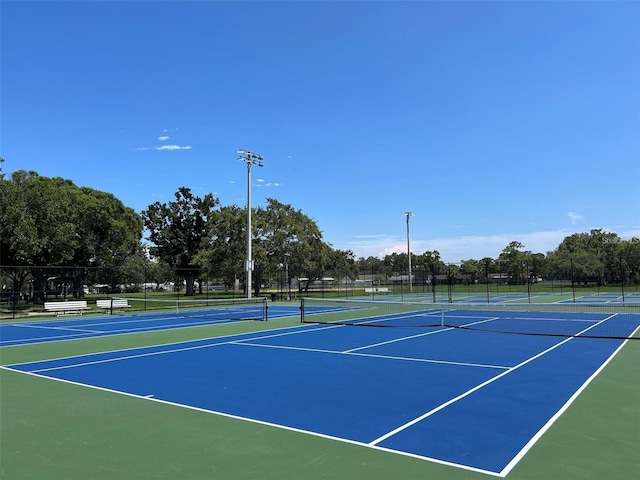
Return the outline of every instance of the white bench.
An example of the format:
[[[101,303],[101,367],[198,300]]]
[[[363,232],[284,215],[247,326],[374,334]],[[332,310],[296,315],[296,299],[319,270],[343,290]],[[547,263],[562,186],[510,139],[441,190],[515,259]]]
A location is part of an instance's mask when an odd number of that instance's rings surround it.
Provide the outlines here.
[[[50,312],[54,312],[58,316],[64,314],[74,314],[81,315],[84,310],[88,310],[87,301],[63,301],[61,302],[45,302],[44,305],[45,311]]]
[[[114,310],[119,310],[120,312],[124,312],[125,308],[129,308],[130,306],[127,299],[108,299],[104,300],[96,300],[97,307],[105,310],[105,313],[110,312]]]
[[[377,288],[366,288],[364,289],[365,293],[369,294],[382,293],[389,293],[389,288],[385,287],[379,287]]]

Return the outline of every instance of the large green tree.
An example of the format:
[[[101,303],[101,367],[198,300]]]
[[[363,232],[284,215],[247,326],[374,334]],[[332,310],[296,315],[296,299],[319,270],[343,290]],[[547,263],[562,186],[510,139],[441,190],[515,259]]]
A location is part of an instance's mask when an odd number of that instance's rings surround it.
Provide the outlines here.
[[[524,280],[527,276],[526,269],[529,252],[522,251],[524,245],[517,241],[512,241],[503,249],[498,258],[498,260],[502,266],[502,273],[506,273],[508,276],[508,281],[511,283],[524,283]]]
[[[547,254],[550,270],[560,278],[570,278],[575,281],[586,283],[592,281],[601,286],[610,281],[614,281],[619,278],[619,258],[618,251],[621,240],[616,233],[605,232],[601,229],[593,229],[588,233],[576,233],[566,237],[555,250]]]
[[[468,259],[470,260],[462,260],[460,267],[460,273],[469,276],[470,282],[477,282],[484,278],[484,264],[481,260]]]
[[[433,282],[433,276],[439,274],[444,271],[445,265],[441,258],[440,253],[436,250],[432,251],[426,251],[416,257],[416,261],[414,262],[415,268],[418,272],[424,272],[425,281]]]
[[[195,257],[209,239],[210,232],[208,224],[215,215],[219,200],[211,194],[206,194],[203,198],[194,196],[189,188],[181,186],[175,194],[175,201],[165,203],[155,202],[142,212],[145,226],[149,233],[149,241],[153,244],[152,253],[173,268],[186,283],[186,297],[195,295],[194,287],[196,276],[200,270]]]
[[[289,204],[285,204],[273,198],[268,198],[266,207],[256,208],[254,237],[255,243],[256,277],[255,290],[257,295],[263,279],[267,278],[274,279],[282,276],[285,263],[290,277],[294,275],[300,278],[308,278],[301,286],[305,290],[313,280],[322,278],[331,265],[330,257],[331,247],[324,242],[321,231],[317,223],[300,210],[295,208]]]
[[[10,180],[0,180],[1,191],[0,212],[0,247],[2,264],[7,266],[14,283],[13,289],[20,292],[23,281],[32,276],[34,294],[38,300],[44,297],[47,277],[57,276],[59,281],[73,284],[72,292],[75,296],[82,295],[82,282],[87,272],[85,267],[107,265],[120,265],[138,249],[142,231],[142,219],[131,209],[126,207],[111,194],[88,188],[79,188],[70,180],[40,176],[36,172],[20,170],[13,173]]]
[[[623,282],[628,284],[631,283],[635,285],[637,290],[638,285],[640,282],[640,238],[634,237],[628,240],[621,240],[617,246],[616,253],[619,257],[619,262],[621,277]]]
[[[272,198],[268,198],[266,207],[256,209],[255,254],[256,264],[256,289],[259,288],[259,280],[264,276],[275,278],[279,273],[284,263],[288,264],[290,274],[310,279],[306,282],[322,278],[330,266],[330,257],[331,247],[323,241],[322,233],[317,223],[300,210]]]
[[[83,186],[77,192],[77,216],[75,221],[78,246],[73,253],[71,264],[75,266],[72,279],[74,291],[80,291],[87,275],[90,271],[88,267],[108,268],[113,272],[110,283],[141,283],[142,277],[131,273],[130,264],[142,265],[145,261],[140,242],[142,237],[143,223],[142,218],[132,209],[126,206],[112,194]]]
[[[243,270],[244,260],[246,256],[246,209],[233,205],[223,207],[211,217],[207,225],[208,232],[206,240],[194,258],[194,263],[199,265],[213,278],[220,280],[228,287],[233,287],[244,275]]]
[[[252,209],[252,256],[255,263],[253,290],[256,296],[260,294],[261,285],[281,281],[288,274],[285,284],[289,284],[291,278],[296,277],[309,278],[304,284],[303,289],[314,279],[322,278],[325,273],[355,265],[354,252],[335,250],[323,241],[321,232],[317,224],[300,210],[269,197],[266,206]],[[194,260],[214,276],[223,279],[228,285],[245,276],[243,267],[246,256],[246,210],[235,206],[221,208],[208,223],[208,237]]]

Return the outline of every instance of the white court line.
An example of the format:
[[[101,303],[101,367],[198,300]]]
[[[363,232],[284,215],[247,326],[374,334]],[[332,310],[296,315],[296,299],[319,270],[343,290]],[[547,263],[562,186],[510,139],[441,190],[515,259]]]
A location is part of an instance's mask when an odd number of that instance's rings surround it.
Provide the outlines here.
[[[183,340],[175,342],[171,342],[145,346],[139,346],[120,349],[101,351],[103,352],[86,353],[40,360],[8,364],[8,366],[14,367],[19,366],[53,361],[68,360],[74,358],[81,358],[89,356],[134,351],[153,348],[160,348],[195,343],[225,339],[238,337],[238,336],[255,334],[257,332],[249,332],[245,333],[236,333],[219,336],[207,337],[199,339],[187,340]],[[281,327],[269,331],[279,331],[304,328],[299,326],[293,326],[289,327]],[[28,345],[34,345],[47,342],[34,343]],[[101,337],[88,337],[91,339]],[[113,336],[123,335],[117,334]],[[83,336],[83,339],[88,338]]]
[[[186,347],[137,354],[99,360],[78,363],[34,370],[32,372],[36,373],[59,370],[78,367],[99,364],[145,357],[161,355],[173,353],[200,349],[233,344],[235,341],[223,341],[209,344],[199,345],[194,345]],[[272,338],[286,335],[290,335],[317,330],[326,329],[326,327],[315,329],[307,329],[294,332],[288,332],[259,336],[254,339],[258,340]],[[78,358],[106,354],[106,351],[94,354],[88,354],[79,356]],[[49,361],[53,362],[61,359],[53,359],[30,363],[43,363]],[[154,348],[157,347],[139,347],[135,350]],[[192,341],[188,343],[194,343]]]
[[[236,345],[255,347],[278,349],[301,351],[315,353],[320,353],[340,355],[348,355],[364,357],[385,359],[434,364],[442,364],[458,366],[486,368],[506,370],[512,367],[506,366],[486,364],[481,364],[465,362],[460,362],[440,360],[426,359],[411,357],[405,357],[386,355],[359,353],[353,353],[349,351],[341,351],[300,347],[286,346],[269,344],[249,343],[246,341],[229,342]]]
[[[372,344],[344,351],[344,353],[349,353],[364,349],[366,349],[388,344],[407,340],[411,339],[444,332],[456,329],[453,327],[448,327],[438,330],[399,338],[374,344]],[[464,327],[467,327],[499,319],[499,317],[492,317],[485,320],[474,322],[464,325]]]
[[[555,422],[570,406],[575,400],[612,360],[626,344],[631,339],[626,339],[621,344],[607,359],[583,384],[567,401],[527,443],[522,449],[507,465],[500,473],[500,477],[506,477],[508,474],[533,446]],[[633,336],[640,330],[640,326],[630,335]]]
[[[80,339],[97,338],[124,335],[140,332],[154,333],[193,327],[207,327],[217,325],[226,325],[230,323],[242,323],[246,321],[235,320],[224,321],[220,320],[213,322],[209,322],[205,321],[173,324],[159,324],[157,328],[144,327],[124,329],[120,329],[100,331],[87,331],[95,335],[88,337],[81,335],[83,334],[72,335],[41,337],[27,340],[20,339],[3,342],[2,348],[26,346],[27,345],[36,345],[57,342],[68,341]],[[172,317],[166,320],[173,320],[185,317]],[[245,320],[251,322],[254,320]]]
[[[99,330],[93,330],[78,328],[67,327],[61,326],[43,326],[43,325],[13,323],[5,325],[15,327],[39,329],[69,331],[75,332],[96,333],[104,333]],[[85,326],[84,324],[80,326]]]
[[[406,423],[370,442],[371,445],[375,445],[405,430],[411,426],[427,418],[490,384],[503,377],[513,372],[536,359],[554,350],[560,346],[572,340],[575,337],[570,337],[533,356],[516,365],[488,380],[468,390],[420,416]],[[576,334],[580,335],[611,318],[618,314],[614,314]]]
[[[426,336],[434,334],[448,331],[453,330],[453,326],[449,328],[446,328],[414,335],[402,337],[386,341],[354,348],[353,349],[345,350],[341,353],[351,353],[356,351],[375,347],[407,340]]]
[[[349,444],[380,451],[388,452],[417,459],[428,461],[442,465],[464,469],[470,471],[481,473],[493,476],[497,476],[496,472],[488,471],[465,465],[445,461],[435,458],[428,457],[383,447],[373,446],[363,442],[333,436],[316,432],[237,415],[227,413],[178,403],[155,398],[153,394],[142,395],[121,391],[111,389],[43,375],[36,373],[17,370],[4,366],[0,365],[0,369],[33,376],[39,378],[92,389],[133,398],[160,403],[166,405],[205,413],[232,419],[275,428],[288,431],[305,434],[321,438]]]
[[[9,340],[4,340],[0,341],[1,348],[19,347],[23,346],[44,344],[59,341],[66,341],[91,338],[98,338],[103,335],[95,332],[91,332],[88,337],[86,333],[71,334],[65,335],[34,338],[30,339],[26,344],[23,339]]]

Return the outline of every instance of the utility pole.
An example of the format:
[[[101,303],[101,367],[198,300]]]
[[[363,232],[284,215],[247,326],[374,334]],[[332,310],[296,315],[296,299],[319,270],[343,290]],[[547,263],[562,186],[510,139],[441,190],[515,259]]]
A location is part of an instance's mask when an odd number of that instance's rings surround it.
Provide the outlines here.
[[[412,212],[408,211],[404,213],[406,217],[407,241],[408,265],[408,273],[409,293],[412,293],[412,269],[411,261],[410,238],[410,233],[409,220],[411,216],[413,216]]]
[[[238,161],[244,161],[247,165],[247,241],[245,266],[246,276],[246,298],[251,298],[252,272],[254,268],[254,263],[252,259],[252,237],[251,214],[251,166],[254,165],[262,167],[263,157],[256,153],[240,149],[236,152],[239,154]]]

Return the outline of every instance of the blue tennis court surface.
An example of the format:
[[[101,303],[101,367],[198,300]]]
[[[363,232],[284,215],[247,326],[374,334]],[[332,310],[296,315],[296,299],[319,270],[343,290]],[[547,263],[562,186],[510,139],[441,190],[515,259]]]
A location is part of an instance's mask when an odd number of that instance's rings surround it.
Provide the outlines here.
[[[504,477],[574,398],[621,347],[625,340],[516,335],[448,328],[372,328],[337,325],[306,325],[203,340],[7,366],[14,370],[159,401],[322,436]],[[107,332],[105,317],[46,322],[52,328]],[[115,330],[143,328],[140,324],[119,325]],[[628,328],[639,327],[638,315],[632,315]],[[280,315],[296,310],[283,308]],[[605,323],[619,316],[598,320]]]
[[[24,321],[0,324],[0,346],[7,346],[105,336],[157,331],[212,325],[218,325],[238,321],[229,318],[229,314],[222,312],[205,317],[182,316],[164,313],[158,313],[127,315],[105,315],[61,318],[26,322]],[[299,308],[283,306],[281,307],[272,307],[270,314],[272,318],[299,314]]]
[[[494,304],[528,302],[532,300],[539,302],[547,302],[550,297],[554,303],[572,304],[580,304],[627,304],[636,305],[640,304],[640,293],[631,290],[623,296],[620,292],[606,292],[574,296],[570,293],[564,293],[565,298],[557,299],[564,295],[548,292],[533,292],[529,294],[525,292],[507,292],[497,294],[493,292],[488,296],[484,293],[470,293],[456,292],[450,296],[444,293],[438,292],[435,298],[428,292],[408,294],[377,294],[357,298],[381,301],[402,301],[436,303],[467,303],[474,304],[487,303]]]

